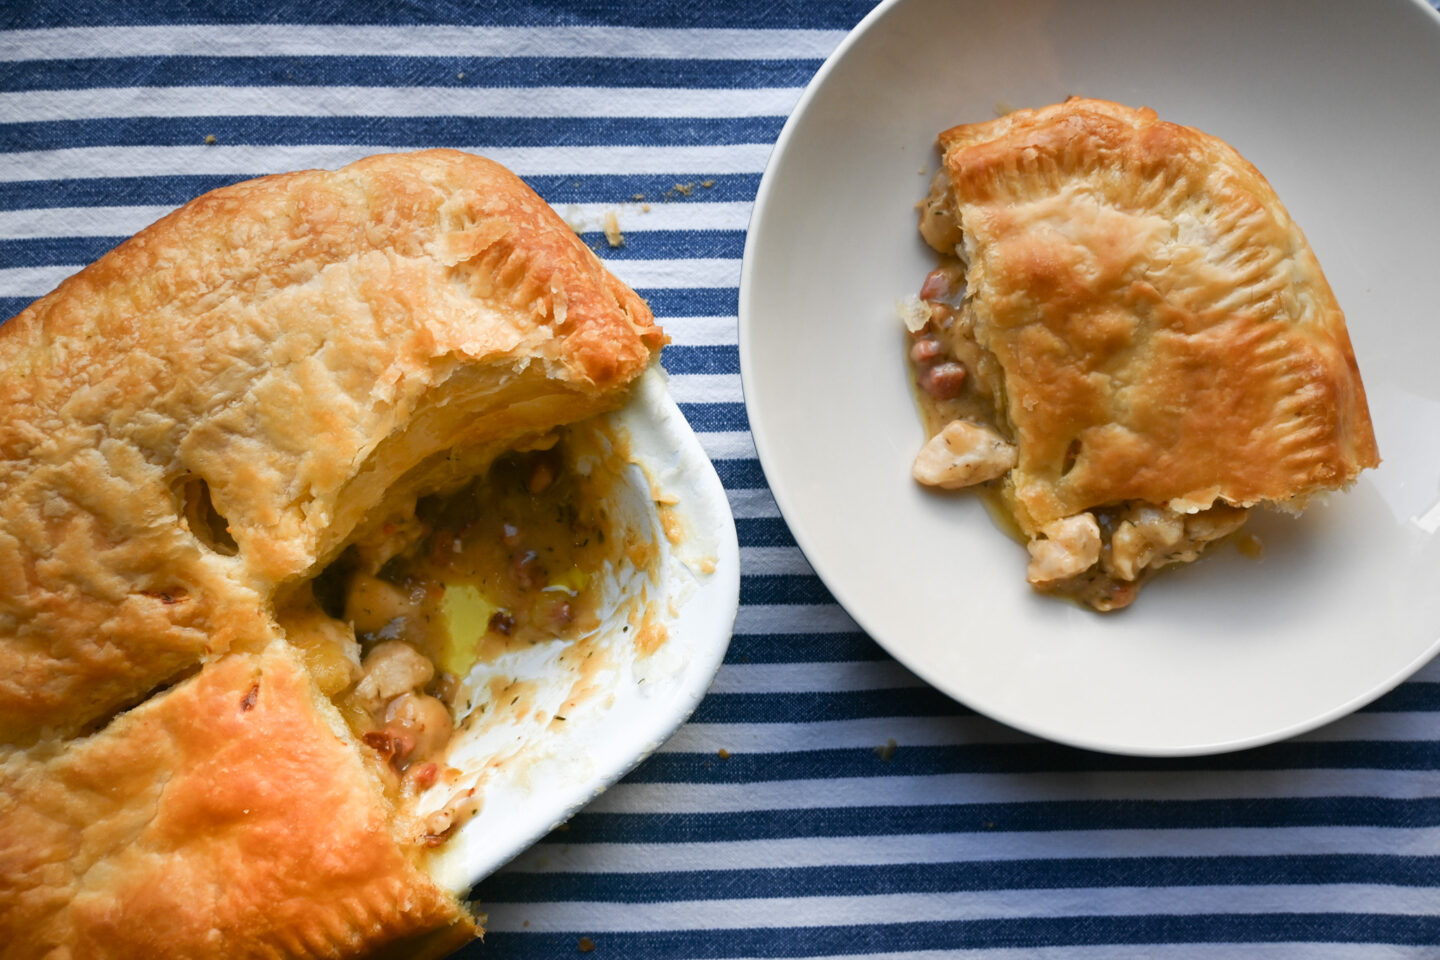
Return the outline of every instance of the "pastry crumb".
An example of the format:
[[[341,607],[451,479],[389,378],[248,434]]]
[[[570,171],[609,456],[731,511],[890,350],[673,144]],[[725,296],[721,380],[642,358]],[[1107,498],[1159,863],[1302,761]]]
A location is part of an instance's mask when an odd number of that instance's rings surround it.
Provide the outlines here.
[[[720,748],[717,752],[718,757],[721,759],[729,759],[731,755],[730,751],[724,748]]]
[[[583,936],[578,939],[577,948],[580,953],[588,953],[595,950],[596,945],[592,938],[587,936]]]
[[[213,134],[207,134],[204,139],[204,142],[208,145],[212,145],[217,143],[217,137]]]
[[[880,759],[883,762],[888,762],[891,758],[897,748],[897,742],[892,738],[887,740],[884,745],[875,747],[873,751]]]
[[[1244,556],[1251,559],[1260,559],[1264,552],[1264,545],[1262,539],[1250,532],[1241,532],[1236,537],[1234,541],[1237,550]]]
[[[625,245],[625,240],[620,228],[616,212],[612,210],[607,212],[604,219],[604,231],[608,245],[612,248],[616,248]]]

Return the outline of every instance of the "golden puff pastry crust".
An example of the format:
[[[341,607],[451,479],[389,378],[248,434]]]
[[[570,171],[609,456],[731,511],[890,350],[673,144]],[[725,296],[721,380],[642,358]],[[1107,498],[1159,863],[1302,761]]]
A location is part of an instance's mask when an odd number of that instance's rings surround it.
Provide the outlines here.
[[[513,444],[619,405],[666,340],[647,308],[534,192],[494,162],[453,150],[370,157],[337,171],[308,171],[247,181],[200,197],[117,248],[0,327],[0,739],[0,927],[0,956],[150,957],[158,946],[189,956],[358,956],[394,940],[403,956],[431,956],[474,933],[455,896],[427,880],[376,770],[375,762],[312,684],[334,678],[301,675],[316,639],[275,616],[351,542],[420,494],[453,488]],[[341,636],[329,662],[356,656]]]
[[[401,479],[455,448],[496,444],[613,406],[665,339],[642,300],[615,278],[546,204],[512,174],[488,160],[453,151],[370,157],[338,171],[313,171],[263,178],[208,193],[143,231],[0,327],[0,635],[0,736],[30,740],[48,730],[75,731],[227,648],[264,646],[271,634],[265,607],[277,585],[322,565]],[[212,504],[221,530],[203,530]]]
[[[1341,310],[1310,247],[1264,177],[1225,142],[1194,129],[1161,121],[1152,110],[1074,97],[1060,104],[948,129],[939,138],[944,168],[923,229],[931,243],[964,261],[964,332],[983,352],[977,385],[991,391],[1000,430],[1017,446],[1018,461],[1003,483],[1021,531],[1034,540],[1048,526],[1094,509],[1137,503],[1163,505],[1185,515],[1219,504],[1242,507],[1263,503],[1297,507],[1316,492],[1344,488],[1379,460],[1364,391]]]
[[[1019,444],[1020,463],[1011,476],[1027,530],[1092,507],[1121,500],[1226,502],[1238,505],[1287,500],[1346,485],[1379,461],[1363,390],[1341,310],[1306,240],[1261,174],[1226,143],[1194,129],[1160,121],[1153,111],[1079,99],[948,130],[939,136],[969,259],[967,280],[976,310],[978,338],[1004,368],[1007,419]]]
[[[93,736],[64,744],[47,743],[0,752],[0,787],[4,823],[0,846],[0,955],[7,957],[139,958],[164,956],[285,958],[355,956],[361,948],[407,945],[408,956],[440,956],[474,936],[474,923],[425,877],[391,833],[380,784],[351,746],[341,718],[317,691],[288,647],[278,643],[260,654],[232,654],[205,666],[197,675],[130,711]]]

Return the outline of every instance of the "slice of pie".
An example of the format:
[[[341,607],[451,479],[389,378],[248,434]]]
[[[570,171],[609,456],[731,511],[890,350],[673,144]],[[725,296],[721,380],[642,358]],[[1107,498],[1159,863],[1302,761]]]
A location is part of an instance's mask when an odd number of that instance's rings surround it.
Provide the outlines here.
[[[480,651],[555,650],[606,659],[595,629],[605,572],[630,564],[644,576],[651,552],[617,526],[605,478],[624,469],[617,444],[584,423],[623,404],[666,340],[643,301],[614,277],[542,199],[497,163],[454,151],[431,151],[243,182],[201,197],[133,237],[0,327],[0,947],[5,957],[439,957],[474,935],[477,924],[455,891],[432,880],[428,858],[483,799],[472,776],[447,762],[452,728],[515,712],[557,712],[516,684],[467,685],[465,673]],[[592,666],[563,711],[603,698],[603,670]],[[465,637],[446,635],[445,617],[469,623]]]
[[[1379,461],[1362,385],[1342,313],[1311,249],[1265,179],[1228,144],[1194,129],[1160,121],[1153,111],[1074,97],[1064,103],[946,130],[938,139],[944,162],[920,211],[922,236],[946,258],[902,308],[928,439],[913,467],[917,481],[947,489],[986,484],[1011,515],[1031,554],[1027,579],[1040,590],[1073,596],[1101,611],[1127,606],[1153,570],[1189,560],[1237,529],[1256,504],[1297,513],[1315,494],[1344,488]]]

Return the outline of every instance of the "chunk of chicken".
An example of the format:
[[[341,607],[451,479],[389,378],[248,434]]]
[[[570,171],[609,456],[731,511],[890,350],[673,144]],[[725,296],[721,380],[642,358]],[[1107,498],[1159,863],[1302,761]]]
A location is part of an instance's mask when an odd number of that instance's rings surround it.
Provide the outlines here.
[[[1115,528],[1111,540],[1111,551],[1106,564],[1108,572],[1122,580],[1133,580],[1158,557],[1165,557],[1178,546],[1185,535],[1185,522],[1183,517],[1168,509],[1147,505],[1132,508]]]
[[[1132,507],[1116,526],[1111,539],[1111,549],[1105,565],[1110,574],[1122,580],[1135,580],[1145,569],[1195,561],[1209,543],[1222,538],[1240,527],[1248,516],[1247,510],[1221,503],[1196,513],[1183,515],[1169,508],[1143,504]]]
[[[1099,559],[1101,551],[1101,539],[1099,525],[1093,514],[1087,512],[1051,522],[1040,529],[1045,539],[1032,540],[1027,546],[1032,558],[1027,569],[1027,579],[1031,584],[1044,585],[1071,578],[1093,567]]]
[[[913,464],[912,475],[919,483],[949,489],[958,489],[994,479],[1007,473],[1017,463],[1017,450],[991,428],[965,420],[956,420],[949,423],[923,446]]]
[[[356,687],[356,695],[369,711],[376,713],[393,698],[408,691],[420,689],[434,677],[434,668],[431,662],[408,644],[400,641],[386,641],[375,646],[365,658],[362,665],[363,675]]]

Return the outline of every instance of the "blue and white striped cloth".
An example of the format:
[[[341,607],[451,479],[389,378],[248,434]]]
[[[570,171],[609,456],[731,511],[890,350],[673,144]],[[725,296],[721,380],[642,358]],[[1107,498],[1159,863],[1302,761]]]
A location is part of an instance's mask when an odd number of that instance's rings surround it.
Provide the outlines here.
[[[867,0],[820,4],[767,0],[708,5],[666,0],[571,0],[488,5],[450,0],[402,0],[372,5],[334,0],[159,0],[141,5],[84,0],[8,0],[0,9],[0,311],[5,318],[128,235],[199,192],[264,173],[342,163],[380,151],[452,145],[491,156],[527,178],[651,304],[675,342],[664,352],[673,391],[718,467],[737,517],[742,555],[742,608],[725,667],[691,722],[654,757],[568,824],[476,890],[490,933],[463,958],[621,957],[642,958],[882,957],[1093,958],[1440,958],[1440,668],[1431,667],[1365,711],[1292,742],[1214,758],[1157,761],[1098,755],[1035,741],[977,716],[918,682],[857,630],[806,565],[768,493],[747,427],[739,379],[735,319],[740,258],[749,211],[770,147],[807,80],[870,4]],[[626,244],[613,250],[603,241],[603,217],[616,211]]]

